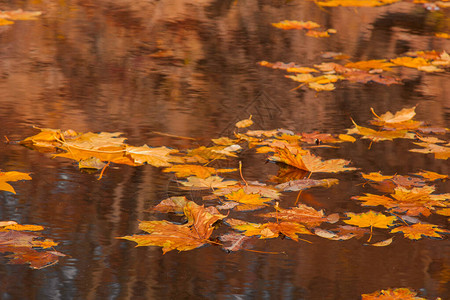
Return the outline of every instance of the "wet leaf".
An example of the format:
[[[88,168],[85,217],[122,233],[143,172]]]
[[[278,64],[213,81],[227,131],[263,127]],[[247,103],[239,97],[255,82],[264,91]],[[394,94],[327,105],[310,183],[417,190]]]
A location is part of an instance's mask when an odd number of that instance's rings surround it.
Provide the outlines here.
[[[248,194],[258,194],[262,197],[268,198],[275,199],[275,200],[280,198],[280,194],[278,190],[273,187],[264,185],[249,184],[251,185],[237,186],[233,186],[221,188],[214,191],[214,194],[220,196],[224,196],[233,192],[243,189],[244,192]]]
[[[450,177],[447,175],[441,174],[434,172],[430,171],[426,171],[422,170],[421,172],[415,173],[414,174],[414,175],[420,176],[424,178],[429,181],[433,181],[442,179],[443,180],[447,179]]]
[[[260,239],[275,238],[282,234],[298,242],[298,238],[297,234],[312,234],[306,227],[298,223],[290,222],[286,222],[274,223],[270,222],[262,224],[252,223],[234,219],[227,219],[227,223],[229,223],[234,229],[238,230],[243,231],[246,236],[260,236]]]
[[[382,247],[390,245],[393,241],[393,238],[391,238],[378,242],[370,244],[364,244],[367,245],[378,247]]]
[[[416,297],[417,293],[407,288],[397,288],[393,289],[381,290],[368,294],[361,294],[362,300],[427,300],[424,298]]]
[[[314,155],[307,151],[302,154],[297,154],[295,155],[286,149],[278,148],[276,151],[276,155],[271,157],[271,159],[277,161],[282,162],[300,169],[315,173],[318,172],[322,172],[331,173],[357,170],[353,167],[347,167],[350,161],[341,159],[337,159],[323,160],[319,157]]]
[[[239,128],[245,128],[250,126],[253,125],[254,122],[251,120],[252,116],[251,116],[247,119],[245,119],[240,121],[235,124],[236,127]]]
[[[290,209],[277,208],[278,211],[259,215],[263,217],[274,218],[281,220],[304,224],[309,227],[319,226],[321,223],[329,221],[322,210],[318,211],[313,208],[303,204],[299,204],[298,206]]]
[[[159,204],[155,206],[152,210],[164,213],[173,212],[178,213],[182,213],[184,212],[184,208],[188,201],[185,196],[181,196],[177,197],[172,197],[162,200]]]
[[[207,167],[199,165],[193,165],[188,164],[184,165],[177,165],[169,167],[164,169],[163,172],[175,172],[176,176],[179,177],[184,177],[195,176],[203,179],[211,176],[214,174],[226,172],[233,172],[238,170],[236,169],[215,169],[211,167]]]
[[[387,61],[386,59],[382,59],[380,60],[372,60],[355,62],[351,62],[346,64],[345,67],[348,68],[355,68],[357,69],[369,71],[375,69],[379,69],[385,71],[390,71],[392,66],[395,66],[395,64]]]
[[[244,244],[250,239],[250,237],[242,235],[243,234],[233,233],[228,233],[219,237],[219,239],[225,244],[221,247],[228,251],[238,251],[242,249]]]
[[[387,228],[394,225],[394,221],[398,218],[394,216],[387,216],[381,213],[376,212],[372,211],[370,211],[363,213],[349,213],[345,214],[351,219],[343,221],[348,224],[353,225],[360,227],[368,227]]]
[[[0,252],[7,253],[11,253],[6,256],[10,259],[9,263],[14,264],[29,264],[31,268],[38,269],[44,268],[56,264],[58,261],[60,256],[66,256],[58,251],[49,251],[44,249],[51,249],[59,244],[50,239],[44,239],[39,235],[30,231],[40,231],[44,229],[42,226],[36,225],[22,225],[12,221],[4,221],[0,223]]]
[[[233,180],[225,180],[224,182],[224,179],[218,176],[212,176],[205,178],[201,178],[193,176],[187,177],[187,181],[177,181],[186,187],[189,187],[193,189],[213,189],[226,187],[228,186],[237,184],[237,181]]]
[[[276,186],[275,187],[280,190],[285,191],[298,191],[303,190],[314,187],[322,186],[326,187],[330,187],[333,185],[338,184],[339,180],[334,178],[330,178],[328,179],[324,179],[318,180],[308,179],[294,180],[283,183]]]
[[[406,238],[417,240],[421,239],[424,235],[426,237],[443,238],[442,233],[450,233],[450,231],[445,229],[440,228],[436,225],[430,224],[417,223],[409,226],[403,226],[397,227],[391,230],[391,234],[392,233],[402,232]]]
[[[29,180],[33,179],[29,176],[29,173],[18,172],[16,171],[12,171],[10,172],[0,172],[0,190],[7,191],[15,194],[15,191],[13,187],[9,184],[6,182],[13,182],[21,180]]]
[[[272,200],[273,199],[266,198],[262,198],[259,194],[255,193],[247,193],[241,188],[240,190],[234,191],[229,194],[224,195],[227,200],[236,202],[245,205],[241,205],[237,206],[238,211],[239,210],[253,210],[261,208],[268,205],[265,203],[268,202]]]
[[[304,21],[287,20],[276,23],[272,23],[273,26],[282,29],[286,30],[297,29],[312,29],[320,27],[320,25],[314,22],[310,21],[302,22]]]
[[[383,175],[380,173],[382,172],[374,172],[367,174],[361,173],[362,177],[367,180],[370,180],[378,182],[390,179],[391,179],[395,176]]]
[[[428,154],[433,153],[435,158],[437,159],[441,159],[446,160],[450,157],[450,143],[445,145],[439,145],[432,143],[421,142],[417,143],[413,143],[424,148],[420,149],[410,149],[409,151],[413,152],[422,153]]]
[[[358,125],[352,120],[353,123],[355,127],[347,130],[348,135],[349,134],[358,134],[362,136],[364,138],[372,140],[374,142],[382,141],[387,140],[392,140],[398,138],[413,138],[412,134],[408,134],[407,130],[399,130],[381,131],[377,131],[370,128],[364,127]]]
[[[141,246],[161,246],[164,254],[170,250],[188,251],[199,247],[209,242],[209,238],[214,230],[213,224],[217,221],[227,217],[220,214],[212,214],[203,206],[199,206],[190,200],[184,207],[184,213],[188,219],[188,223],[183,225],[176,224],[166,221],[142,221],[139,225],[140,229],[147,232],[148,234],[118,237],[124,239],[136,242],[136,247]]]
[[[146,163],[152,165],[156,167],[164,167],[171,166],[173,162],[182,162],[182,160],[178,157],[173,156],[172,154],[178,153],[178,150],[168,148],[163,146],[161,147],[150,147],[146,145],[140,147],[128,146],[126,148],[126,154],[132,158],[136,164],[142,164]]]

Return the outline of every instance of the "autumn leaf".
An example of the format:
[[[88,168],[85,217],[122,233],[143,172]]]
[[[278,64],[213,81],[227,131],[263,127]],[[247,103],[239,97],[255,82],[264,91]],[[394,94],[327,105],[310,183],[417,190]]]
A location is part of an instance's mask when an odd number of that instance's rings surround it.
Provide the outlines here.
[[[13,187],[9,184],[6,182],[13,182],[21,180],[29,180],[33,179],[29,176],[29,173],[18,172],[16,171],[13,171],[9,172],[0,172],[0,190],[2,190],[10,192],[15,194],[15,191]]]
[[[406,56],[402,57],[398,57],[394,59],[391,59],[391,63],[392,62],[397,65],[413,68],[417,68],[416,69],[420,67],[429,66],[430,64],[427,60],[421,57],[411,57]]]
[[[362,300],[427,300],[424,298],[416,297],[417,293],[407,288],[396,288],[394,289],[390,289],[377,291],[369,294],[361,294]]]
[[[251,116],[247,119],[245,119],[240,121],[235,124],[236,127],[239,128],[245,128],[250,126],[253,125],[254,122],[251,120],[252,116]]]
[[[409,151],[413,152],[429,154],[429,153],[433,153],[436,159],[440,159],[447,160],[450,156],[450,143],[449,143],[445,145],[438,145],[433,143],[420,142],[416,143],[413,143],[424,148],[420,149],[410,149]]]
[[[227,147],[223,146],[217,146],[209,147],[201,146],[191,150],[190,149],[184,158],[185,161],[189,163],[196,163],[205,164],[213,160],[221,159],[225,159],[230,156],[233,157],[237,155],[231,152],[232,151],[226,152],[222,151]]]
[[[346,167],[351,161],[340,159],[332,159],[323,161],[321,158],[312,154],[308,151],[303,154],[294,155],[286,149],[280,148],[276,150],[276,155],[271,157],[271,159],[277,161],[282,162],[300,169],[308,171],[313,173],[320,172],[329,172],[336,173],[334,172],[352,171],[357,169],[353,167]]]
[[[214,174],[226,172],[233,172],[238,170],[236,169],[215,169],[211,167],[209,167],[198,165],[184,164],[186,165],[177,165],[169,167],[164,169],[163,172],[175,172],[176,176],[179,177],[187,177],[192,176],[192,175],[203,179],[211,176]]]
[[[313,208],[303,204],[299,204],[298,206],[290,209],[276,208],[278,211],[259,215],[263,217],[275,218],[279,220],[305,224],[306,226],[311,227],[319,226],[321,223],[329,221],[322,210],[318,211]]]
[[[184,212],[184,208],[188,201],[185,196],[181,196],[177,197],[172,197],[162,200],[159,204],[155,206],[152,210],[164,213],[173,212],[178,213],[182,213]]]
[[[221,247],[228,251],[232,251],[232,252],[241,250],[243,246],[250,238],[251,237],[246,236],[236,233],[228,233],[220,236],[219,239],[225,244]]]
[[[272,23],[273,26],[282,29],[286,30],[297,29],[311,29],[320,27],[320,25],[314,22],[310,21],[302,22],[304,21],[287,20],[276,23]]]
[[[236,202],[242,204],[244,204],[236,207],[237,210],[253,210],[261,208],[268,205],[265,203],[268,202],[272,200],[273,199],[267,198],[262,198],[259,194],[255,193],[247,193],[241,188],[240,190],[234,191],[229,194],[224,195],[227,200]]]
[[[213,224],[217,221],[227,217],[220,214],[212,214],[203,206],[199,206],[190,200],[184,207],[184,213],[188,219],[188,223],[183,225],[176,224],[166,221],[143,221],[139,224],[139,228],[149,234],[118,237],[124,239],[136,242],[136,247],[141,246],[162,246],[163,254],[172,250],[186,251],[194,249],[206,244],[214,229]]]
[[[178,153],[178,150],[168,148],[163,146],[161,147],[150,147],[146,145],[138,147],[127,146],[125,150],[126,154],[132,158],[136,164],[142,164],[147,163],[156,167],[164,167],[171,166],[173,162],[182,162],[181,158],[173,156],[172,154]]]
[[[440,228],[436,225],[430,224],[417,223],[409,226],[403,226],[397,227],[391,230],[391,234],[392,233],[402,232],[406,238],[417,240],[422,238],[422,236],[439,238],[443,238],[442,233],[450,233],[450,231],[445,229]]]
[[[374,142],[382,141],[387,140],[392,140],[398,138],[413,138],[413,136],[409,134],[408,134],[407,130],[403,130],[377,131],[370,128],[365,127],[357,125],[352,119],[352,121],[355,127],[347,130],[348,135],[349,134],[358,134],[362,136],[364,138],[372,140]]]
[[[238,182],[234,180],[226,180],[224,181],[222,177],[216,176],[212,176],[205,178],[201,178],[194,176],[189,176],[191,177],[187,177],[187,181],[177,181],[180,183],[184,186],[187,187],[194,189],[213,189],[226,187],[232,185],[234,185]]]
[[[275,187],[280,190],[285,191],[298,191],[303,190],[314,187],[322,186],[326,187],[330,187],[338,183],[338,179],[332,178],[328,178],[330,179],[323,179],[319,180],[307,179],[294,180],[283,183],[276,186]]]
[[[298,238],[297,234],[312,234],[306,227],[298,223],[290,222],[286,222],[274,223],[270,222],[262,224],[252,223],[234,219],[227,219],[227,223],[231,225],[235,230],[244,231],[245,236],[252,236],[259,235],[261,239],[275,238],[282,234],[298,242]]]
[[[395,66],[395,64],[387,61],[386,59],[381,59],[379,60],[372,60],[355,62],[351,62],[346,64],[345,67],[348,68],[354,68],[362,70],[369,71],[375,69],[377,69],[385,71],[390,71],[392,66]]]
[[[330,0],[318,1],[316,0],[315,3],[320,6],[329,7],[343,6],[348,7],[372,7],[386,5],[390,4],[401,1],[399,0]]]
[[[391,179],[395,176],[383,175],[380,173],[382,172],[372,172],[368,174],[362,173],[361,172],[362,177],[367,180],[370,180],[378,182]]]
[[[218,196],[224,196],[233,192],[235,192],[241,189],[247,194],[257,194],[261,196],[262,197],[268,198],[275,199],[275,200],[280,198],[280,193],[278,190],[271,186],[267,186],[263,184],[256,184],[254,183],[252,184],[240,186],[231,186],[220,188],[214,191],[214,194]]]
[[[29,264],[32,269],[41,269],[56,264],[58,261],[60,256],[66,256],[60,252],[45,250],[43,249],[51,249],[59,244],[50,239],[46,239],[39,235],[30,231],[40,231],[44,229],[42,226],[36,225],[22,225],[12,221],[2,221],[0,224],[0,252],[9,253],[6,257],[10,259],[9,263],[14,264]],[[36,250],[37,248],[41,250]]]
[[[383,228],[388,228],[389,226],[393,226],[395,221],[398,218],[394,216],[387,216],[383,214],[372,211],[368,211],[368,212],[356,214],[357,213],[349,213],[345,214],[351,219],[343,221],[348,224],[353,225],[360,227],[370,227],[371,233],[370,238],[369,236],[368,242],[370,242],[372,235],[372,227]]]
[[[43,13],[39,11],[24,11],[21,9],[17,9],[19,10],[7,11],[0,11],[0,18],[12,20],[36,20],[38,16],[39,16]]]

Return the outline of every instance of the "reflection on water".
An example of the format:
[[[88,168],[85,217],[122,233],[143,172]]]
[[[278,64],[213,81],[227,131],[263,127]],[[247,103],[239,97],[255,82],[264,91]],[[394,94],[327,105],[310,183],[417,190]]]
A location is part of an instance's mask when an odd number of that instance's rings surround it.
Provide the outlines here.
[[[340,132],[351,126],[350,116],[363,125],[371,117],[370,106],[378,112],[393,111],[419,104],[417,119],[438,126],[450,126],[449,73],[431,74],[403,70],[399,72],[404,85],[341,83],[335,91],[318,93],[302,89],[289,91],[296,86],[280,72],[258,66],[260,60],[294,62],[308,67],[326,60],[320,56],[325,51],[344,52],[353,61],[396,57],[407,51],[450,49],[448,40],[433,37],[434,33],[448,31],[448,10],[429,11],[418,5],[403,3],[377,8],[338,8],[320,9],[311,1],[177,1],[80,0],[70,1],[2,1],[2,10],[23,9],[45,11],[38,21],[19,21],[0,30],[0,135],[17,140],[36,133],[31,126],[93,131],[124,132],[130,144],[184,148],[208,144],[208,138],[232,134],[234,122],[252,115],[256,129],[284,128],[305,132]],[[0,170],[31,172],[34,180],[15,184],[17,195],[0,192],[0,219],[47,226],[46,235],[60,242],[57,250],[69,255],[57,265],[43,270],[30,270],[25,266],[0,264],[0,299],[178,299],[201,298],[236,299],[358,299],[360,294],[391,287],[412,287],[431,299],[449,297],[450,242],[427,239],[414,242],[399,238],[389,248],[364,247],[360,241],[335,242],[312,237],[313,244],[288,240],[258,241],[255,250],[287,252],[281,255],[267,255],[242,251],[228,254],[213,245],[183,253],[170,252],[163,256],[157,247],[134,248],[132,243],[114,238],[137,232],[138,220],[150,220],[159,217],[143,212],[166,197],[180,193],[172,176],[150,166],[135,167],[119,166],[110,169],[100,182],[92,175],[79,172],[72,163],[14,145],[0,144]],[[448,163],[407,151],[410,143],[396,142],[375,143],[367,152],[368,143],[360,142],[331,151],[323,150],[323,156],[349,158],[365,171],[406,174],[423,169],[449,174]],[[359,211],[361,207],[349,199],[364,192],[357,173],[340,175],[341,184],[327,190],[316,189],[307,192],[308,204],[332,212]],[[339,32],[329,39],[314,39],[296,31],[283,31],[269,25],[286,19],[314,21]],[[244,174],[248,180],[264,180],[277,173],[277,166],[262,162],[252,154],[243,156]],[[198,138],[196,142],[155,134],[155,131]],[[429,220],[448,228],[445,217]],[[437,186],[440,193],[448,192],[448,182]],[[292,203],[296,200],[288,194],[285,201]],[[191,192],[190,196],[199,201],[200,195]]]

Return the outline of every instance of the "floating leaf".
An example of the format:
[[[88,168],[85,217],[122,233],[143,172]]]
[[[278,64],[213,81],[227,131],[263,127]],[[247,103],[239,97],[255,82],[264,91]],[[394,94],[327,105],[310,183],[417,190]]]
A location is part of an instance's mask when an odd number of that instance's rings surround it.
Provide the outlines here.
[[[0,190],[7,191],[15,194],[15,191],[13,187],[9,184],[6,182],[13,182],[21,180],[29,180],[33,179],[29,176],[29,173],[18,172],[16,171],[12,171],[10,172],[0,172]]]
[[[294,180],[283,183],[276,186],[275,187],[280,190],[285,191],[298,191],[307,189],[312,187],[316,187],[320,186],[329,187],[338,183],[338,179],[332,178],[328,178],[330,179],[324,179],[318,180],[308,179]]]
[[[183,186],[188,187],[195,189],[211,189],[227,187],[227,186],[234,185],[238,182],[234,180],[228,180],[224,181],[224,179],[218,176],[212,176],[205,178],[201,178],[193,176],[187,177],[187,181],[177,181],[183,185]]]
[[[236,202],[245,205],[240,205],[236,208],[239,210],[253,210],[261,208],[268,205],[265,203],[268,202],[272,200],[273,199],[266,198],[262,198],[259,194],[253,193],[247,193],[241,188],[240,190],[234,191],[229,194],[223,195],[225,196],[227,200]]]
[[[278,211],[259,215],[265,217],[276,218],[280,220],[288,221],[293,222],[305,224],[309,227],[313,227],[318,226],[322,223],[328,220],[324,214],[322,210],[318,211],[313,208],[303,204],[299,204],[298,206],[290,209],[277,208]]]
[[[169,167],[164,169],[163,172],[175,172],[176,176],[179,177],[188,177],[193,175],[198,177],[201,178],[205,178],[209,177],[214,174],[225,172],[233,172],[238,170],[236,169],[217,169],[217,170],[211,167],[209,167],[198,165],[184,164],[186,165],[177,165]]]
[[[247,119],[245,119],[240,121],[235,124],[236,127],[239,128],[245,128],[250,126],[253,125],[254,122],[251,120],[252,116],[251,116]]]
[[[242,235],[243,234],[233,233],[229,233],[222,235],[218,238],[225,244],[221,247],[228,251],[238,251],[242,249],[244,243],[248,241],[250,237]]]
[[[362,300],[427,300],[424,298],[416,297],[417,293],[407,288],[396,288],[394,289],[390,289],[377,291],[369,294],[361,294]]]
[[[220,214],[212,214],[205,209],[204,206],[199,206],[190,200],[184,207],[184,213],[188,219],[188,223],[183,225],[176,224],[166,221],[142,221],[139,225],[140,229],[150,234],[147,234],[119,237],[119,239],[124,239],[136,242],[136,247],[141,246],[162,246],[163,254],[172,250],[186,251],[194,249],[206,244],[214,229],[213,224],[217,221],[227,217]]]
[[[340,159],[332,159],[323,161],[321,158],[312,154],[308,151],[304,152],[304,154],[297,154],[295,155],[286,149],[280,148],[276,150],[276,156],[274,156],[270,159],[282,162],[300,169],[315,173],[318,172],[335,172],[352,171],[357,169],[353,167],[346,167],[351,161]]]
[[[360,227],[370,227],[371,233],[373,227],[382,228],[388,228],[389,226],[393,226],[395,221],[398,218],[394,216],[387,216],[381,213],[376,212],[372,211],[368,211],[368,212],[356,214],[357,213],[349,213],[345,214],[351,219],[343,221],[348,224],[353,225]],[[370,236],[367,242],[370,242],[372,236]]]
[[[417,223],[409,226],[402,226],[392,229],[391,232],[392,233],[402,232],[406,238],[417,240],[422,238],[422,236],[439,238],[443,238],[441,233],[450,233],[450,231],[445,229],[440,228],[436,225],[430,224]]]
[[[44,249],[49,249],[58,245],[57,243],[50,239],[43,239],[40,235],[27,231],[40,231],[44,229],[42,226],[36,225],[20,225],[13,221],[0,222],[0,252],[11,253],[6,256],[10,259],[9,263],[14,264],[29,264],[32,269],[41,269],[56,264],[58,261],[60,256],[64,256],[66,255],[56,251],[41,250]],[[34,248],[40,248],[39,251]]]
[[[433,153],[436,159],[442,159],[447,160],[450,156],[450,143],[443,146],[431,143],[419,142],[421,143],[413,143],[420,146],[425,148],[419,149],[411,149],[408,151],[415,152],[429,154],[429,153]]]
[[[275,238],[282,234],[298,242],[297,234],[312,234],[306,227],[298,223],[290,222],[286,222],[274,223],[270,222],[262,224],[252,223],[239,220],[231,219],[227,219],[227,223],[229,223],[233,228],[242,231],[246,231],[243,233],[247,236],[252,236],[259,235],[260,239]]]
[[[184,208],[186,205],[188,201],[185,196],[181,196],[179,197],[172,197],[162,200],[159,204],[155,206],[152,210],[164,213],[173,212],[178,213],[182,213],[184,212]]]
[[[292,20],[294,21],[288,20],[287,20],[277,23],[272,23],[273,26],[282,29],[286,30],[297,29],[311,29],[320,27],[320,25],[314,22],[310,21],[302,22],[304,21],[298,21]]]

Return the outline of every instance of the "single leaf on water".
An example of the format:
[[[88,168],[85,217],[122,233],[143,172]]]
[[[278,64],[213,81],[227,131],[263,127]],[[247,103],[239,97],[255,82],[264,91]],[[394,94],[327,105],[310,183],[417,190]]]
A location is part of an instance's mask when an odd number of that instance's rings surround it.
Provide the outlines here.
[[[282,29],[286,30],[297,29],[311,29],[320,27],[320,25],[314,22],[310,21],[302,22],[304,21],[287,20],[276,23],[272,23],[273,26]]]
[[[33,179],[29,176],[29,173],[18,172],[16,171],[12,171],[10,172],[0,172],[0,190],[7,191],[15,194],[15,191],[13,187],[9,184],[6,182],[13,182],[21,180],[29,180]]]
[[[212,214],[203,206],[199,206],[190,200],[185,206],[183,210],[188,220],[187,224],[180,225],[165,221],[142,221],[139,225],[140,229],[147,232],[148,234],[118,237],[124,239],[136,242],[136,247],[141,246],[158,246],[162,247],[163,253],[173,250],[185,251],[194,249],[206,244],[214,229],[213,224],[217,221],[226,217],[225,215],[217,214]]]
[[[387,140],[392,140],[398,138],[412,138],[414,137],[405,130],[387,130],[377,131],[370,128],[364,127],[358,125],[352,120],[355,127],[347,130],[347,134],[359,134],[364,138],[369,139],[375,142]]]
[[[313,208],[303,204],[299,204],[298,206],[290,209],[276,208],[278,210],[275,212],[267,213],[259,215],[262,217],[277,218],[275,219],[305,224],[309,227],[319,226],[321,223],[329,221],[322,210],[318,211]]]
[[[329,178],[327,179],[316,180],[310,179],[306,179],[294,180],[283,183],[275,186],[277,189],[284,191],[297,191],[304,190],[309,188],[322,186],[327,188],[332,186],[333,185],[338,184],[338,179],[333,178]]]
[[[268,198],[275,199],[275,200],[280,198],[280,193],[278,190],[271,186],[261,185],[253,183],[252,184],[240,186],[232,186],[220,188],[214,191],[214,194],[218,196],[224,196],[233,192],[243,189],[244,192],[248,194],[258,194],[262,197]]]
[[[164,146],[160,147],[150,147],[146,145],[140,147],[128,146],[126,148],[126,154],[132,158],[136,164],[140,164],[147,163],[156,167],[164,167],[171,166],[173,162],[182,162],[181,158],[173,156],[172,154],[178,153],[178,150],[168,148]]]
[[[377,69],[386,71],[390,71],[392,66],[396,65],[390,62],[389,62],[385,59],[381,59],[379,60],[372,60],[355,62],[351,62],[346,64],[345,67],[350,68],[354,68],[362,70],[371,71],[369,70]]]
[[[315,173],[316,172],[335,172],[352,171],[357,169],[355,168],[345,166],[350,163],[350,161],[341,159],[332,159],[323,161],[320,157],[314,155],[307,151],[303,154],[298,154],[294,155],[287,149],[280,148],[276,150],[276,155],[270,158],[273,160],[279,161],[298,168],[304,170]]]
[[[367,180],[370,180],[378,182],[388,180],[393,178],[395,176],[386,175],[382,175],[381,172],[372,172],[368,174],[362,173],[361,172],[362,177]]]
[[[205,178],[201,178],[194,176],[189,176],[191,177],[187,177],[187,181],[177,181],[180,183],[184,186],[193,189],[210,189],[223,188],[228,186],[237,184],[237,181],[233,180],[225,180],[221,177],[217,176],[212,176]]]
[[[343,221],[348,224],[353,225],[360,227],[368,227],[387,228],[394,225],[395,221],[396,221],[397,217],[393,216],[387,216],[381,213],[376,212],[372,211],[370,211],[363,213],[349,213],[345,214],[351,219]]]
[[[222,248],[228,251],[238,251],[242,249],[244,244],[249,240],[252,239],[249,237],[241,234],[235,233],[228,233],[220,236],[219,238],[223,243],[223,244]]]
[[[450,143],[449,143],[445,145],[438,145],[433,143],[419,142],[417,143],[413,143],[420,146],[425,148],[419,149],[411,149],[408,151],[428,154],[429,153],[433,153],[436,159],[440,159],[447,160],[450,156]]]
[[[257,209],[267,205],[266,202],[268,202],[272,200],[273,199],[267,198],[262,198],[260,194],[254,193],[247,193],[241,188],[240,190],[234,191],[229,194],[224,195],[227,200],[236,202],[247,205],[245,210],[250,210],[253,205],[253,209]]]
[[[39,16],[43,13],[39,11],[25,11],[21,9],[17,9],[19,10],[7,11],[0,11],[0,18],[4,19],[15,20],[36,20],[38,16]]]
[[[367,245],[378,247],[382,247],[390,245],[393,241],[393,238],[391,238],[378,242],[370,244],[364,244]]]
[[[253,125],[254,122],[251,120],[252,116],[251,116],[247,119],[245,119],[240,121],[235,124],[236,127],[239,128],[245,128],[250,126]]]
[[[443,229],[436,225],[420,223],[417,223],[409,226],[403,226],[397,227],[391,230],[391,234],[392,233],[402,232],[406,238],[417,240],[422,238],[423,236],[428,237],[432,237],[441,239],[444,237],[440,234],[444,233],[449,234],[450,232],[449,230]]]
[[[238,170],[236,169],[217,169],[210,167],[203,166],[199,165],[186,164],[184,165],[175,165],[164,169],[163,172],[175,172],[176,176],[179,177],[184,177],[195,176],[203,179],[211,176],[214,174],[225,172],[233,172]]]

